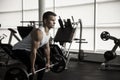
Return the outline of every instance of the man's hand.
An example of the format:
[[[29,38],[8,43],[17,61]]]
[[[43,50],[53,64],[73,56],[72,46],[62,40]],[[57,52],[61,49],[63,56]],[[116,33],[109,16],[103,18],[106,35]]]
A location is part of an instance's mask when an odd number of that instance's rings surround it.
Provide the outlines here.
[[[45,72],[49,72],[50,71],[50,67],[51,67],[50,63],[46,63],[46,68]]]
[[[46,67],[48,70],[51,66],[50,65],[50,63],[46,63]]]
[[[35,67],[31,68],[32,75],[35,75],[35,68],[33,68]]]

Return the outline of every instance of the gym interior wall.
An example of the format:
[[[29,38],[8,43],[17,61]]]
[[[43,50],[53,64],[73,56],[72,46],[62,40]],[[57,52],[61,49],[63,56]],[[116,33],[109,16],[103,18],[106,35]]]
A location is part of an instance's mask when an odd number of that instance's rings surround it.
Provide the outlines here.
[[[73,16],[75,21],[79,21],[77,20],[80,19],[82,20],[83,28],[83,38],[89,43],[85,44],[82,44],[82,49],[86,50],[99,51],[107,50],[112,48],[114,44],[112,43],[114,42],[110,41],[105,42],[100,39],[100,33],[105,30],[109,32],[117,37],[119,37],[120,31],[119,33],[120,25],[120,19],[119,15],[120,11],[119,12],[120,5],[120,1],[118,0],[96,0],[96,17],[94,18],[94,0],[89,0],[85,1],[81,0],[67,0],[63,1],[59,0],[45,0],[46,6],[46,11],[49,10],[56,12],[56,14],[62,18],[63,19],[71,18],[71,16]],[[38,20],[38,0],[11,0],[13,1],[6,0],[2,0],[0,3],[0,20],[1,28],[7,28],[10,27],[15,28],[22,25],[20,22],[22,20]],[[53,36],[54,36],[57,31],[58,27],[59,29],[59,25],[57,22],[55,30],[52,30],[51,32]],[[75,45],[70,48],[72,49],[76,49],[78,48],[78,44],[74,42],[73,45]],[[76,37],[80,36],[78,35],[80,34],[76,34]],[[96,20],[96,23],[94,23],[94,19]],[[79,27],[78,26],[78,30],[76,31],[79,31]],[[94,30],[94,26],[95,28],[95,33]],[[96,26],[93,25],[96,24]],[[24,25],[26,25],[25,23]],[[5,29],[1,29],[3,30]],[[80,32],[76,32],[78,33]],[[95,42],[94,40],[95,38]],[[95,50],[94,48],[95,46]],[[109,45],[110,44],[112,45]]]

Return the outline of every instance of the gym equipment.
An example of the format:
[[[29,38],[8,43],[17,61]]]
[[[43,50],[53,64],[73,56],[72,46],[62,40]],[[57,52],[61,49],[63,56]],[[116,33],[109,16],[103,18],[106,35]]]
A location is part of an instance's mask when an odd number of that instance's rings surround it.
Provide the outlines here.
[[[59,42],[59,43],[63,49],[64,47],[65,49],[66,45],[65,47],[66,43],[70,43],[69,46],[68,50],[63,50],[62,48],[63,51],[61,52],[64,52],[63,55],[65,57],[66,61],[66,67],[68,63],[70,58],[69,57],[69,51],[73,40],[74,34],[76,30],[76,26],[78,25],[74,26],[73,25],[70,20],[71,19],[64,20],[66,19],[62,20],[60,16],[58,20],[60,27],[61,28],[58,28],[57,32],[54,38],[54,42]]]
[[[23,69],[15,67],[11,68],[6,72],[6,74],[4,80],[29,80],[29,76],[33,75],[31,74],[33,73],[29,73],[29,74]],[[40,71],[45,70],[47,68],[44,68],[40,69],[34,72],[36,73]],[[51,67],[53,66],[52,64]]]
[[[119,41],[120,40],[115,37],[110,35],[110,33],[106,31],[103,31],[100,36],[103,41],[107,41],[109,39],[116,41],[114,42],[118,44],[120,44]],[[117,43],[117,42],[118,42],[119,43]]]
[[[15,59],[17,58],[13,56],[12,53],[12,47],[11,42],[13,37],[14,37],[19,41],[20,41],[19,37],[15,34],[18,33],[13,29],[12,28],[8,28],[8,29],[10,32],[10,36],[7,44],[5,43],[6,44],[1,43],[2,40],[6,37],[8,37],[4,34],[2,35],[0,41],[0,49],[1,47],[4,52],[3,54],[5,55],[8,54],[9,55],[5,63],[5,65],[7,65],[9,61],[9,59],[12,59],[10,58]],[[22,27],[25,29],[27,28],[30,29],[26,31],[23,31],[23,28],[21,32],[28,32],[29,30],[33,30],[31,29],[34,27],[24,27],[26,28]],[[22,34],[24,35],[22,38],[28,35],[27,33]],[[21,28],[21,27],[20,26],[20,28]]]
[[[78,60],[80,61],[84,60],[84,52],[81,48],[81,43],[88,43],[86,42],[81,41],[86,39],[82,39],[82,27],[83,29],[81,19],[79,19],[80,26],[80,30],[79,41],[79,47]]]
[[[7,60],[8,61],[3,61],[4,57],[7,55],[5,51],[5,49],[4,51],[2,44],[3,46],[2,41],[3,39],[7,37],[7,35],[6,34],[2,34],[0,37],[0,66],[6,65],[5,64],[9,61]]]
[[[59,46],[55,44],[50,44],[50,53],[52,53],[52,55],[56,55],[57,54],[62,56],[65,57],[63,54],[63,53]]]
[[[16,67],[12,67],[14,68],[10,68],[6,73],[5,78],[4,80],[29,80],[29,76],[30,76],[33,74],[31,73],[28,74],[27,71],[21,68]],[[52,57],[50,57],[54,59],[51,59],[52,66],[51,64],[50,66],[50,70],[53,72],[57,73],[62,72],[65,68],[65,63],[64,58],[60,55],[55,55]],[[36,73],[41,71],[47,69],[46,67],[43,68],[35,71],[35,73]]]
[[[55,72],[55,73],[60,73],[60,72],[64,71],[66,64],[65,58],[63,57],[62,51],[61,52],[58,46],[55,45],[50,45],[50,46],[53,46],[51,47],[52,50],[51,50],[51,64],[53,64],[54,66],[51,65],[51,68],[50,69],[52,72]],[[17,67],[15,68],[15,67],[12,67],[12,68],[8,69],[8,71],[6,72],[6,75],[5,78],[6,80],[19,80],[20,79],[20,80],[24,80],[24,78],[22,78],[23,75],[26,75],[24,73],[22,73],[22,71],[26,72],[26,70],[23,70],[19,68],[19,69]],[[12,36],[14,36],[17,40],[20,41],[20,39],[15,35],[16,34],[16,31],[13,30],[13,29],[10,28],[8,29],[12,33],[10,34],[10,38],[8,44],[1,44],[2,45],[2,47],[5,51],[12,59],[17,60],[17,58],[14,57],[12,54],[12,46],[10,44],[12,39]],[[24,30],[27,28],[28,28],[28,34],[25,34],[25,35],[24,34],[22,35],[20,34],[21,37],[22,37],[22,40],[25,36],[27,36],[29,33],[33,29],[34,26],[33,27],[24,27]],[[21,28],[20,26],[18,30],[19,32],[26,32],[26,31],[23,31],[23,28]],[[45,68],[42,69],[39,71],[44,70]],[[19,30],[21,28],[22,30]],[[22,75],[19,75],[19,74],[22,74]],[[9,58],[8,58],[9,61]],[[58,63],[60,63],[58,64]],[[23,35],[24,35],[24,36]],[[22,36],[23,36],[23,37]]]
[[[82,61],[84,58],[84,52],[81,48],[81,43],[86,43],[88,42],[82,41],[86,39],[82,39],[82,23],[80,18],[76,23],[74,20],[73,15],[72,18],[72,23],[71,21],[68,17],[68,19],[63,19],[63,22],[62,20],[60,16],[59,15],[58,23],[59,21],[60,28],[58,28],[57,32],[54,38],[54,42],[59,42],[62,47],[63,48],[61,48],[63,53],[62,53],[66,60],[66,68],[67,68],[70,58],[70,48],[72,44],[72,41],[75,40],[77,44],[78,42],[79,44],[79,49],[78,56],[78,60]],[[80,24],[80,34],[79,39],[74,39],[74,35],[79,24]],[[66,49],[66,44],[67,42],[70,43],[68,47],[68,49]]]
[[[17,29],[22,39],[24,38],[32,31],[33,27],[28,27],[18,26]]]
[[[8,36],[5,34],[2,35],[0,41],[0,53],[1,51],[0,55],[1,57],[1,54],[3,54],[2,57],[3,59],[5,55],[6,60],[4,62],[5,67],[7,65],[8,65],[9,60],[12,58],[14,59],[12,56],[12,47],[11,43],[13,35],[19,42],[20,40],[17,36],[16,34],[17,32],[11,28],[8,28],[8,29],[10,32],[10,36],[8,42],[9,43],[1,43],[2,40]],[[10,57],[11,57],[11,58],[10,59]]]
[[[119,46],[120,48],[120,39],[117,38],[113,36],[111,36],[109,32],[105,31],[103,31],[100,36],[103,41],[105,41],[109,40],[109,39],[114,41],[115,45],[113,46],[112,50],[106,51],[104,54],[105,61],[101,64],[101,69],[103,69],[104,70],[108,68],[108,66],[110,66],[108,63],[109,61],[115,59],[117,55],[116,52],[116,50]]]
[[[3,39],[7,37],[7,35],[6,34],[2,34],[1,36],[0,34],[0,45],[1,47],[2,41]],[[4,50],[0,47],[0,57],[2,57],[6,55],[4,52]]]
[[[116,52],[111,51],[107,51],[104,53],[104,57],[106,61],[109,61],[115,58],[116,58]]]
[[[35,25],[39,25],[39,26],[42,25],[42,21],[21,21],[21,23],[28,23],[27,26],[28,27],[35,27]],[[37,23],[38,24],[36,24],[36,23]]]
[[[8,29],[11,33],[10,32],[10,36],[8,44],[11,44],[11,42],[13,35],[19,42],[20,40],[17,36],[16,34],[17,32],[11,28],[8,28]]]
[[[26,76],[27,71],[26,73],[24,70],[24,69],[16,67],[13,67],[8,70],[7,71],[5,75],[4,80],[28,80]]]
[[[61,28],[64,28],[63,22],[60,16],[59,17],[58,21]]]
[[[51,62],[53,65],[52,64],[50,69],[52,72],[59,73],[63,71],[64,71],[66,64],[66,62],[62,54],[62,52],[59,52],[60,50],[58,46],[56,45],[50,45],[52,50],[51,51]],[[8,70],[5,75],[5,80],[26,80],[25,76],[26,77],[25,75],[29,74],[25,72],[27,71],[26,70],[15,67],[13,67],[9,69]],[[12,46],[10,45],[11,41],[10,39],[9,44],[1,44],[2,47],[7,54],[12,58],[16,60],[18,59],[16,58],[12,55]],[[9,29],[11,31],[12,35],[11,36],[17,32],[13,31],[15,30]],[[37,71],[37,72],[46,69],[44,68]],[[32,30],[31,26],[29,29],[27,26],[28,30]],[[22,38],[23,38],[27,35],[29,34],[25,34]],[[30,72],[29,76],[31,74]],[[25,27],[24,30],[26,29]],[[28,78],[26,79],[28,80]]]
[[[0,34],[0,45],[2,41],[2,40],[8,36],[6,34],[2,34],[1,36]]]
[[[64,57],[63,56],[58,54],[55,54],[51,56],[51,60],[52,64],[56,64],[57,62],[57,65],[54,65],[50,70],[55,73],[59,73],[65,70],[66,65],[66,61]]]
[[[103,41],[104,41],[108,40],[110,35],[107,31],[103,31],[100,36]]]
[[[116,52],[115,52],[119,45],[120,48],[120,39],[118,39],[115,37],[110,35],[110,33],[106,31],[103,31],[100,36],[103,41],[106,41],[110,39],[114,41],[115,44],[111,51],[107,51],[104,53],[104,57],[106,61],[108,61],[114,59],[116,56]]]
[[[5,61],[6,65],[7,65],[9,61],[10,57],[14,59],[16,59],[16,58],[12,56],[12,47],[11,42],[13,37],[15,37],[16,40],[20,41],[19,37],[15,34],[18,33],[13,29],[12,28],[8,28],[8,29],[10,32],[10,36],[8,42],[9,43],[4,44],[0,44],[0,46],[4,51],[5,53],[9,55],[6,62]]]

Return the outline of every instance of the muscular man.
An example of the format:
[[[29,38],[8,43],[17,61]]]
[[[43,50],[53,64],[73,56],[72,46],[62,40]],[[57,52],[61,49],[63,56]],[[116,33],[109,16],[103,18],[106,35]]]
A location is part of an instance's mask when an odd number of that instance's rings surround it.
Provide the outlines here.
[[[28,70],[28,72],[33,72],[31,73],[35,74],[35,65],[38,65],[39,68],[42,68],[46,66],[48,69],[50,66],[50,54],[49,39],[50,37],[49,30],[54,27],[56,18],[56,14],[54,12],[48,11],[44,13],[43,16],[43,26],[41,26],[38,28],[34,28],[27,37],[26,37],[21,41],[14,45],[13,50],[13,55],[17,57],[27,66]],[[40,56],[38,57],[38,52],[37,52],[40,47],[43,47],[44,49],[44,54],[46,58],[46,62],[44,62],[44,60],[43,56]],[[37,80],[42,80],[43,74],[44,74],[44,70],[39,72],[38,71],[38,75]],[[32,80],[32,77],[30,77],[30,80]],[[44,55],[43,54],[43,53],[39,53],[40,54]],[[41,59],[39,58],[42,57]]]

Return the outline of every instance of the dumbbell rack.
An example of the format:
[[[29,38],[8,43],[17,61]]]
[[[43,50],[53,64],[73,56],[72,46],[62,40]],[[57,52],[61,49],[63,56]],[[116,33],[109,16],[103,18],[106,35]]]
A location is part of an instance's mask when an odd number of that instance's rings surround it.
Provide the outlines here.
[[[105,31],[104,30],[101,34],[101,36],[100,36],[103,41],[107,41],[108,39],[113,40],[115,44],[112,49],[113,50],[108,51],[107,50],[104,54],[105,61],[101,64],[100,69],[103,70],[120,70],[120,67],[119,69],[120,65],[110,64],[109,62],[114,59],[115,59],[117,55],[116,54],[116,50],[119,46],[120,48],[120,39],[117,38],[113,36],[110,36],[109,32]]]

